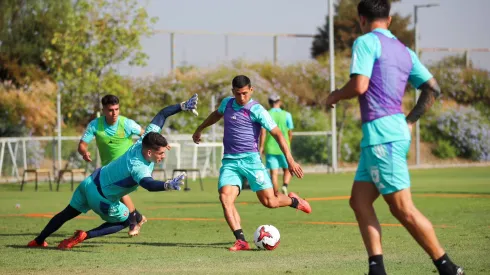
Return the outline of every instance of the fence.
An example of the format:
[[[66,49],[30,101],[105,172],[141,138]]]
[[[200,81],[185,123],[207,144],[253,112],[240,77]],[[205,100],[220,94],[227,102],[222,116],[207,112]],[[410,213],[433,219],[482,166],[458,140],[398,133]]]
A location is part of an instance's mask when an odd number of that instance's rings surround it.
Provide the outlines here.
[[[0,138],[0,182],[18,182],[21,178],[24,170],[36,168],[49,169],[55,175],[60,168],[57,159],[58,136],[48,137],[22,137]],[[167,137],[172,147],[164,161],[160,164],[155,165],[155,168],[164,169],[169,176],[174,168],[198,168],[204,177],[218,175],[221,157],[223,153],[223,146],[221,142],[212,142],[210,135],[203,135],[204,142],[198,145],[192,142],[191,135],[171,135]],[[331,132],[295,132],[292,144],[292,151],[297,161],[303,164],[306,171],[320,171],[329,172],[331,165],[330,161],[331,151]],[[97,166],[95,142],[90,143],[89,150],[93,156],[93,163],[86,163],[77,152],[78,144],[80,137],[73,136],[69,137],[61,137],[61,155],[62,163],[61,168],[84,168],[90,172]],[[223,134],[216,134],[217,137]]]

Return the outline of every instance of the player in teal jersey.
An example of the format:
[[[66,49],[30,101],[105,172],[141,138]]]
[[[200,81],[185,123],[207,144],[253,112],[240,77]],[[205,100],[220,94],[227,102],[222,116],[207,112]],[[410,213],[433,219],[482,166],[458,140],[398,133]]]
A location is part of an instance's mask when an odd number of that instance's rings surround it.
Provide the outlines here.
[[[137,222],[138,218],[130,214],[128,208],[119,200],[124,196],[136,190],[139,185],[150,191],[165,191],[174,189],[179,190],[185,175],[183,174],[165,182],[154,180],[152,174],[154,163],[160,163],[165,157],[165,153],[168,144],[165,138],[159,134],[167,118],[183,110],[195,112],[197,101],[197,94],[185,102],[163,108],[153,119],[143,135],[129,150],[116,160],[97,170],[84,180],[75,191],[69,204],[66,208],[51,219],[40,235],[28,243],[29,247],[48,247],[48,243],[44,240],[60,228],[64,223],[91,209],[100,216],[106,222],[100,226],[89,231],[77,230],[72,237],[64,240],[57,247],[61,249],[70,249],[77,244],[88,239],[115,233]]]
[[[440,94],[440,88],[426,67],[422,65],[416,54],[400,42],[388,29],[391,22],[390,10],[391,6],[389,0],[362,0],[358,5],[359,22],[363,35],[356,39],[353,46],[350,79],[344,87],[331,93],[327,99],[327,106],[331,107],[341,100],[358,97],[360,105],[363,137],[361,141],[361,155],[351,194],[350,205],[354,211],[369,258],[369,275],[385,275],[381,238],[381,228],[374,209],[373,204],[381,194],[388,205],[391,212],[409,232],[430,257],[441,275],[464,275],[463,269],[453,263],[439,243],[431,222],[416,208],[412,200],[407,159],[411,136],[410,131],[413,124],[429,109]],[[421,90],[421,95],[412,111],[405,117],[401,108],[407,82]]]
[[[85,161],[92,162],[91,155],[88,149],[88,144],[95,138],[100,157],[102,166],[105,166],[125,153],[133,144],[132,136],[137,135],[142,136],[145,130],[133,120],[127,118],[120,115],[120,111],[119,98],[114,95],[109,95],[104,96],[101,100],[103,116],[95,119],[90,122],[86,130],[79,143],[78,151]],[[128,233],[130,237],[138,235],[143,224],[147,222],[147,218],[139,213],[129,195],[121,197],[121,202],[127,206],[131,214],[142,218],[137,224],[130,225]]]

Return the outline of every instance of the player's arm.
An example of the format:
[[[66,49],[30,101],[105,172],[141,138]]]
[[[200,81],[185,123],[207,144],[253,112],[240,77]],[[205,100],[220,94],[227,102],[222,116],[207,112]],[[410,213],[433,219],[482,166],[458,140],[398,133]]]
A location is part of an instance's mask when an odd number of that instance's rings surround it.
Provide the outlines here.
[[[214,110],[202,123],[202,124],[198,126],[194,133],[192,137],[194,142],[198,144],[201,140],[201,134],[203,130],[212,125],[218,122],[223,116],[224,115],[217,110]]]
[[[326,103],[327,107],[333,108],[333,105],[342,100],[345,100],[357,97],[363,94],[367,91],[369,86],[370,78],[363,75],[353,74],[350,79],[341,89],[333,91],[329,96]]]
[[[173,190],[180,190],[180,185],[184,184],[182,182],[185,176],[185,173],[182,174],[170,180],[166,181],[162,181],[156,180],[151,177],[145,177],[141,179],[139,183],[141,187],[142,187],[151,192],[155,192]]]
[[[408,79],[412,86],[422,91],[421,92],[420,96],[415,106],[410,112],[406,118],[407,122],[409,126],[417,121],[423,114],[429,110],[434,103],[436,99],[440,96],[441,92],[437,82],[429,71],[420,61],[417,55],[412,50],[408,49],[412,60],[413,65]]]
[[[290,144],[292,141],[293,135],[293,131],[292,130],[288,130],[288,135]]]
[[[95,137],[95,128],[97,121],[96,119],[91,121],[87,127],[87,128],[79,143],[78,148],[78,153],[82,156],[85,161],[90,162],[92,161],[90,154],[88,150],[88,145]]]
[[[262,156],[264,153],[264,148],[266,136],[266,130],[265,128],[261,128],[261,131],[259,145],[260,143],[259,147],[259,151]]]
[[[421,92],[420,96],[415,106],[410,112],[406,118],[407,122],[411,124],[415,123],[419,118],[431,108],[437,98],[440,96],[441,92],[437,82],[434,78],[432,78],[421,85],[419,88]]]

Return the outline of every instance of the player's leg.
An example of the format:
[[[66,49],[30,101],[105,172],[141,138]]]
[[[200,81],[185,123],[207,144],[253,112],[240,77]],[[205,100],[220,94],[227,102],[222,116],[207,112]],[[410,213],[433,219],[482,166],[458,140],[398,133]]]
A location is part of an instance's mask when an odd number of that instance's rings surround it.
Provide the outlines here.
[[[280,156],[279,165],[282,169],[283,167],[283,185],[281,189],[283,194],[288,195],[288,187],[292,176],[289,170],[288,171],[288,166],[287,161],[284,155],[282,155]]]
[[[246,241],[240,222],[240,217],[235,205],[235,201],[239,194],[242,186],[242,178],[238,171],[238,166],[235,160],[223,160],[223,164],[220,170],[220,174],[218,182],[218,189],[220,201],[223,209],[225,219],[227,222],[236,239],[234,245],[229,249],[230,251],[249,250],[250,246]]]
[[[143,224],[147,222],[147,218],[143,215],[136,209],[132,200],[130,196],[126,195],[122,197],[120,201],[127,207],[130,213],[129,219],[130,223],[129,229],[128,233],[129,237],[137,236],[139,233]]]
[[[381,237],[381,228],[375,212],[373,204],[380,194],[373,182],[372,176],[376,178],[375,174],[371,175],[369,168],[371,167],[370,158],[367,157],[366,149],[362,147],[361,155],[356,173],[355,175],[354,182],[351,192],[351,197],[349,203],[355,214],[363,241],[368,255],[369,271],[369,275],[386,274],[383,261]]]
[[[382,195],[389,206],[391,212],[409,232],[418,243],[433,260],[440,274],[458,274],[459,267],[452,263],[437,239],[436,234],[431,222],[415,207],[412,198],[410,186],[410,181],[406,157],[410,144],[409,140],[390,143],[385,145],[385,150],[378,150],[378,152],[387,151],[386,157],[378,158],[380,173],[380,185],[384,185]]]
[[[266,169],[269,170],[275,194],[276,193],[277,193],[279,189],[278,182],[277,183],[278,174],[278,170],[279,166],[278,165],[277,160],[274,155],[268,154],[266,154]]]
[[[85,190],[86,184],[91,180],[89,176],[88,178],[83,181],[82,182],[73,193],[72,198],[69,205],[63,210],[54,216],[48,223],[39,235],[35,239],[28,243],[28,246],[33,247],[40,246],[45,247],[49,245],[45,241],[45,239],[55,232],[66,222],[74,218],[82,213],[86,213],[89,209],[87,201],[85,197]]]
[[[289,206],[299,209],[306,213],[311,213],[311,208],[308,202],[298,196],[294,193],[290,193],[289,196],[279,193],[275,193],[273,187],[270,177],[268,175],[267,171],[258,158],[250,157],[243,160],[240,171],[248,180],[252,191],[254,191],[262,204],[269,208],[273,208]]]

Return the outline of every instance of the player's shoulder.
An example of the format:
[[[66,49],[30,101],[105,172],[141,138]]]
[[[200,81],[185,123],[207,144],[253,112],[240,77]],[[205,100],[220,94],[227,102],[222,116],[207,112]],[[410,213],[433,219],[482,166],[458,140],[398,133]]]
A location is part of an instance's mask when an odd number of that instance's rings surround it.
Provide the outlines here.
[[[99,118],[94,118],[94,119],[90,121],[87,127],[90,127],[97,128],[99,121],[99,119],[102,117],[97,117]]]
[[[262,104],[258,101],[254,100],[252,102],[253,105],[250,108],[250,110],[254,112],[258,112],[267,111],[263,105],[260,105]]]
[[[354,42],[354,46],[374,46],[379,42],[379,38],[372,32],[368,32],[370,33],[367,33],[358,37]]]

